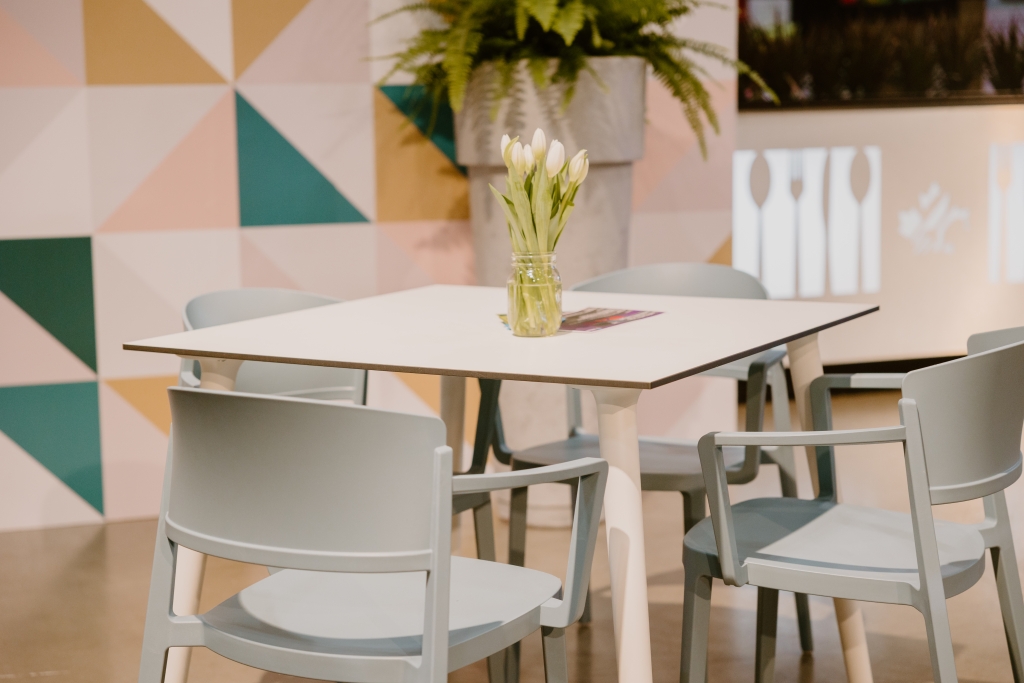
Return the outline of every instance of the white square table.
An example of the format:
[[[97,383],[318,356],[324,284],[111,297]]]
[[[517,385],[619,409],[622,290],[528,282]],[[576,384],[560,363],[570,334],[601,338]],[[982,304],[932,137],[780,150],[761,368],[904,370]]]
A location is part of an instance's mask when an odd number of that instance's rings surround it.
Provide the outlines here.
[[[507,309],[506,292],[500,288],[437,285],[290,313],[127,343],[124,349],[174,354],[200,361],[203,387],[231,390],[241,361],[250,360],[442,375],[443,415],[458,419],[465,377],[572,384],[592,391],[598,407],[600,454],[611,464],[604,503],[619,681],[651,683],[652,675],[636,408],[641,390],[654,388],[787,342],[791,369],[802,425],[810,427],[807,393],[811,380],[823,373],[815,333],[877,310],[877,305],[658,296],[565,291],[564,310],[599,307],[660,311],[660,315],[595,332],[564,332],[548,338],[515,338],[497,317]],[[850,681],[871,681],[862,622],[856,603],[835,601]],[[189,578],[179,562],[181,597],[176,587],[175,612],[192,614],[197,610],[202,561]],[[461,440],[461,428],[449,423],[449,442]],[[169,661],[166,681],[177,682]]]

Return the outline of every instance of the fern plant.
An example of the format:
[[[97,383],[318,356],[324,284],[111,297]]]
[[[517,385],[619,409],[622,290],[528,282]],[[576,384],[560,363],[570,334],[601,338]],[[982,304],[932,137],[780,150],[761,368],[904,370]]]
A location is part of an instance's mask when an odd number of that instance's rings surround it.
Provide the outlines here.
[[[388,56],[396,60],[383,82],[397,72],[410,73],[432,101],[431,127],[441,105],[447,101],[455,112],[461,111],[473,70],[486,63],[494,64],[499,78],[493,94],[497,103],[512,90],[520,64],[525,62],[532,78],[540,89],[558,83],[565,86],[563,108],[571,100],[580,71],[590,70],[587,58],[603,56],[635,56],[645,59],[655,76],[675,96],[706,155],[705,125],[709,126],[717,133],[720,125],[704,80],[710,76],[695,58],[704,57],[725,64],[750,77],[774,99],[774,93],[744,64],[731,58],[725,48],[708,42],[681,37],[672,31],[674,23],[700,6],[703,0],[420,0],[377,18],[377,22],[399,13],[427,13],[437,19],[436,28],[426,28],[413,38],[402,52]]]

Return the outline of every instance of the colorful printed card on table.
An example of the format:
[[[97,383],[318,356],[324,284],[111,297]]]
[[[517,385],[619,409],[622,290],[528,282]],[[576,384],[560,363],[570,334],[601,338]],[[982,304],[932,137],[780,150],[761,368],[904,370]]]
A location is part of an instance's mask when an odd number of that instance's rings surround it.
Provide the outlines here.
[[[602,308],[587,308],[577,311],[564,313],[560,330],[586,332],[599,330],[625,323],[662,314],[657,311],[648,311]],[[501,320],[508,327],[506,314],[499,314]]]

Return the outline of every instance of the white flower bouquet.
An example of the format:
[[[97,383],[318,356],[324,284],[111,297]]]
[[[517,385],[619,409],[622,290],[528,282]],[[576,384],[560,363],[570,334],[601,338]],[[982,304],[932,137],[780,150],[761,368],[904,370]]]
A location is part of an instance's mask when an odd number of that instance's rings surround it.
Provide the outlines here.
[[[567,163],[564,146],[555,139],[548,147],[544,131],[537,129],[530,144],[524,145],[517,139],[504,135],[501,140],[502,157],[508,169],[506,194],[490,186],[505,215],[513,252],[513,271],[508,283],[509,306],[508,323],[513,333],[519,336],[548,336],[557,332],[561,324],[561,282],[554,264],[554,251],[572,212],[576,195],[589,170],[589,161],[586,150],[581,150]]]

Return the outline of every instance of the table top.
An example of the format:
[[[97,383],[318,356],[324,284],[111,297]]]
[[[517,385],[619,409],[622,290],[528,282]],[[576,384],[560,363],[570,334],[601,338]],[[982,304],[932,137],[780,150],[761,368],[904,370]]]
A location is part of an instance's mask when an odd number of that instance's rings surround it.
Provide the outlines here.
[[[224,358],[445,375],[643,389],[654,388],[876,311],[878,306],[864,304],[684,297],[566,291],[563,296],[564,311],[595,307],[658,311],[663,314],[593,332],[562,332],[547,338],[515,338],[497,316],[507,309],[505,288],[436,285],[273,316],[126,343],[124,349],[197,357]]]

